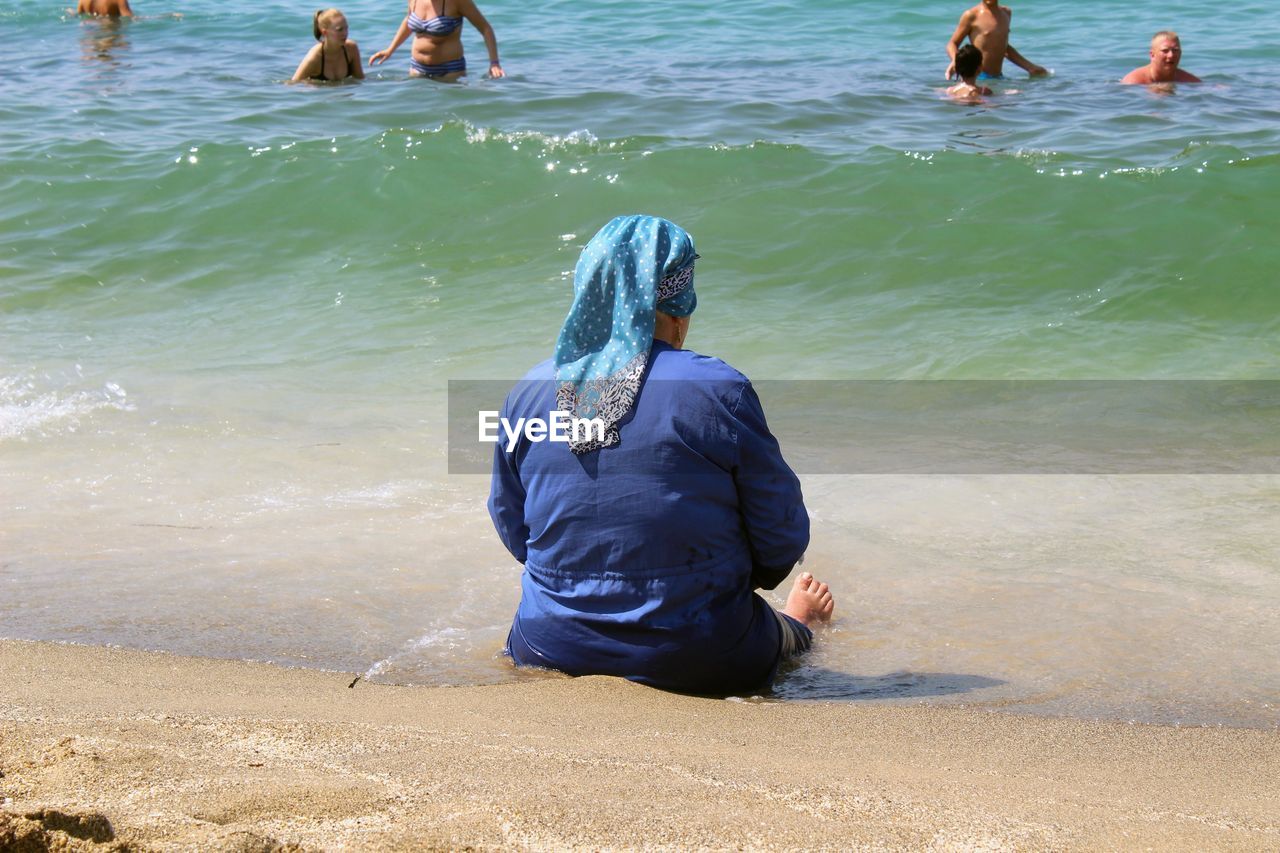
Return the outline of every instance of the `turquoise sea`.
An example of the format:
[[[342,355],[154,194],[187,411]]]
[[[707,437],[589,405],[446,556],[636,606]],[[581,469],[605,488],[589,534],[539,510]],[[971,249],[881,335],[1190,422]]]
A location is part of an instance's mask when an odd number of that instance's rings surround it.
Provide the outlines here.
[[[1017,3],[1012,43],[1054,75],[1034,81],[1012,66],[985,104],[956,104],[942,97],[945,46],[964,4],[705,0],[668,11],[618,0],[483,1],[509,77],[448,86],[406,78],[407,46],[360,85],[283,85],[309,46],[312,8],[277,2],[136,0],[134,21],[79,20],[58,3],[8,0],[0,9],[7,54],[0,75],[0,636],[115,645],[342,670],[399,683],[470,684],[549,676],[516,672],[498,655],[518,594],[518,568],[496,540],[483,507],[487,478],[449,470],[444,409],[450,379],[513,380],[549,353],[568,305],[575,256],[598,227],[617,213],[657,213],[683,224],[697,240],[699,306],[687,344],[765,380],[969,380],[1255,381],[1280,379],[1280,11],[1273,2],[1122,4]],[[837,619],[807,659],[782,677],[774,699],[939,703],[1168,723],[1280,727],[1280,477],[1274,471],[1076,472],[853,470],[816,458],[801,468],[815,533],[807,565],[837,592]],[[1144,61],[1152,32],[1178,29],[1186,67],[1206,83],[1158,92],[1115,82]],[[365,57],[390,42],[404,5],[360,0],[342,6]],[[1259,433],[1276,434],[1276,408],[1255,411]],[[485,53],[472,28],[463,35],[474,69]]]

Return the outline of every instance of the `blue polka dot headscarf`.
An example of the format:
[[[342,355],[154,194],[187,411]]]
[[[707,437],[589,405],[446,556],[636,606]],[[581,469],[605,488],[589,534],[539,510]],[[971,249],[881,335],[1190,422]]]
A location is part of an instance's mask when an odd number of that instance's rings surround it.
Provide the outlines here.
[[[558,408],[580,418],[600,418],[606,424],[603,442],[596,436],[569,445],[576,454],[619,443],[617,424],[632,408],[644,375],[653,338],[656,310],[675,317],[690,316],[697,304],[693,283],[694,262],[697,257],[691,236],[676,224],[658,217],[633,215],[616,217],[599,230],[581,253],[574,274],[574,300],[560,333],[555,350]]]

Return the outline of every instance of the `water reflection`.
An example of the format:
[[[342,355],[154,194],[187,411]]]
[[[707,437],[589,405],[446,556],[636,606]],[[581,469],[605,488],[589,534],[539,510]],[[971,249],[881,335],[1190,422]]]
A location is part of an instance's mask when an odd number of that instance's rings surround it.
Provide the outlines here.
[[[129,49],[128,32],[130,21],[126,18],[104,17],[85,18],[81,21],[80,42],[82,60],[90,67],[97,65],[108,70],[116,70],[122,65],[122,55]]]

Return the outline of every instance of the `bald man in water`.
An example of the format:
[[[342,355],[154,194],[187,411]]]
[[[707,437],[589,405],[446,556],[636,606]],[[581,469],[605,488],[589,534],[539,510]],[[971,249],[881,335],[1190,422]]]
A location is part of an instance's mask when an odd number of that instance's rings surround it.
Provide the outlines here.
[[[114,17],[133,17],[133,13],[127,0],[78,0],[77,14],[83,14]]]
[[[1198,77],[1178,68],[1181,56],[1180,40],[1176,32],[1168,31],[1160,31],[1152,39],[1149,52],[1151,60],[1149,64],[1133,70],[1120,81],[1124,84],[1149,84],[1174,82],[1202,83]]]

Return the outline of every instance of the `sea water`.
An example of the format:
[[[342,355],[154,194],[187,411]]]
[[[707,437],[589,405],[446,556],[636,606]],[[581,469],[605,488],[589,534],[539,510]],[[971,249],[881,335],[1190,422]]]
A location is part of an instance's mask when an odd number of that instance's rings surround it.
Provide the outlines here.
[[[1109,380],[1146,394],[1157,383],[1279,380],[1280,14],[1272,3],[1242,2],[1208,16],[1191,0],[1096,9],[1087,28],[1074,7],[1036,0],[1018,5],[1012,43],[1054,75],[1033,81],[1012,65],[985,103],[955,104],[942,96],[945,47],[962,3],[702,2],[671,13],[617,0],[484,1],[508,78],[484,80],[484,47],[472,26],[463,35],[473,74],[453,87],[406,78],[407,46],[359,85],[284,85],[312,42],[310,9],[280,2],[136,0],[134,21],[79,20],[56,3],[10,0],[0,10],[6,46],[0,105],[0,636],[107,644],[334,669],[398,683],[479,684],[523,678],[499,654],[518,595],[518,566],[496,541],[484,508],[488,478],[451,466],[446,417],[450,379],[513,380],[549,353],[567,307],[576,255],[597,228],[619,212],[659,213],[684,225],[697,240],[699,305],[687,346],[725,359],[756,380],[801,473],[814,530],[806,567],[833,585],[839,614],[812,654],[783,674],[774,696],[790,700],[936,702],[1117,719],[1275,727],[1280,721],[1280,479],[1270,452],[1237,454],[1238,465],[1036,466],[1014,456],[968,469],[914,462],[910,453],[873,467],[848,461],[848,406],[808,433],[803,421],[821,392],[789,404],[789,383],[936,380],[997,383]],[[1163,91],[1116,85],[1162,28],[1181,31],[1185,66],[1206,83]],[[391,41],[403,4],[356,0],[343,6],[365,58]],[[1275,435],[1276,407],[1264,404],[1244,413],[1258,436]],[[920,409],[945,428],[950,409]],[[1164,417],[1136,421],[1158,433]]]

